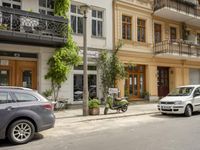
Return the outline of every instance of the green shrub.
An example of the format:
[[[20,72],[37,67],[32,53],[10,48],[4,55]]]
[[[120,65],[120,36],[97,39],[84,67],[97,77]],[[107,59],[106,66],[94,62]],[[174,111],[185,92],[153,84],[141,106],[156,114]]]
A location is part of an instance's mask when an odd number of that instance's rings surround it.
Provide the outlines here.
[[[89,105],[89,109],[95,108],[99,108],[100,107],[100,103],[98,99],[91,99],[90,101],[89,99],[88,107]]]
[[[49,89],[45,90],[42,94],[47,98],[51,96],[53,91],[51,90],[53,89]]]

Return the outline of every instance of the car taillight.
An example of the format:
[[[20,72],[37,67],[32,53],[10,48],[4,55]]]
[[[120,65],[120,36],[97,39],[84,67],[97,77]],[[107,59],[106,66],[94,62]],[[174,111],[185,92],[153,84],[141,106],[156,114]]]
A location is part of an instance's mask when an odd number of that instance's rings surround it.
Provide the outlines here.
[[[42,107],[48,110],[49,110],[53,111],[53,105],[51,104],[46,104],[42,105]]]

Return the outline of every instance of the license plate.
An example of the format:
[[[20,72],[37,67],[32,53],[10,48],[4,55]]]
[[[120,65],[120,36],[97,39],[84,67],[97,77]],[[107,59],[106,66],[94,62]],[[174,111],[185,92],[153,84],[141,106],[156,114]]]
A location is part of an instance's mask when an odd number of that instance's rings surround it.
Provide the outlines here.
[[[161,109],[171,109],[171,106],[161,106]]]

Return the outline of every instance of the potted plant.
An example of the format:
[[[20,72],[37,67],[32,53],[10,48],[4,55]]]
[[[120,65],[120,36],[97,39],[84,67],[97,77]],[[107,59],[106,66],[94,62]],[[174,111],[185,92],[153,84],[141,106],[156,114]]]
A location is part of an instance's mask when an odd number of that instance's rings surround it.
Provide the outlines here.
[[[89,100],[88,106],[89,108],[89,114],[92,115],[99,115],[100,113],[100,103],[98,99],[93,99]]]
[[[146,99],[144,100],[149,100],[150,93],[148,91],[144,91],[142,94],[142,98]]]

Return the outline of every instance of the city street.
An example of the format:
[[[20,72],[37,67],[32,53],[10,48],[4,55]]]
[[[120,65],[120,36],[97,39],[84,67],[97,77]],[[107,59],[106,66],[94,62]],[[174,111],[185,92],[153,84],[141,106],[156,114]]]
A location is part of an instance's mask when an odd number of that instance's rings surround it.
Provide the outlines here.
[[[46,150],[44,149],[53,150],[55,149],[60,150],[121,150],[189,150],[199,150],[200,148],[199,142],[200,136],[199,124],[200,120],[200,113],[195,113],[192,117],[188,118],[183,116],[173,116],[175,115],[164,116],[158,113],[151,114],[136,116],[132,116],[121,118],[116,118],[99,120],[87,121],[78,121],[72,122],[63,126],[56,125],[54,129],[49,130],[36,135],[33,141],[29,143],[24,145],[14,146],[10,145],[6,140],[0,140],[0,149],[3,150]]]

